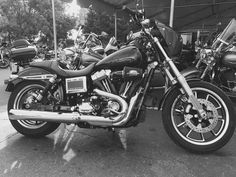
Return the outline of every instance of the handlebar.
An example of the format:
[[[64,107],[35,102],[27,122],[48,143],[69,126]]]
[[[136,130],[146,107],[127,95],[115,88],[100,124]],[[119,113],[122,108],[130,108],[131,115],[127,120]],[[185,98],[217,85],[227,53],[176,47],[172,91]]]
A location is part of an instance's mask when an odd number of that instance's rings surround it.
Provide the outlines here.
[[[140,12],[132,10],[124,5],[123,7],[122,5],[122,9],[125,13],[126,12],[131,15],[132,18],[134,22],[135,22],[139,25],[141,25],[141,18],[142,18],[144,14]]]
[[[137,15],[135,14],[137,13],[126,6],[124,5],[122,8],[122,10],[133,16]]]

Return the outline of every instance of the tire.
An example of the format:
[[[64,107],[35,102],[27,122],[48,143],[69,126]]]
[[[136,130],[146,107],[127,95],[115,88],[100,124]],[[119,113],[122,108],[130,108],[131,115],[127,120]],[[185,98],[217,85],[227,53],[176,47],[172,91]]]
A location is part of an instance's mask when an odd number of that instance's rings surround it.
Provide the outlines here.
[[[8,59],[4,58],[2,59],[0,59],[0,68],[3,69],[8,68],[10,64],[10,61]]]
[[[57,129],[60,124],[61,123],[47,122],[40,121],[24,120],[10,120],[10,121],[12,125],[17,131],[23,135],[31,137],[42,137],[47,135],[51,133]],[[14,90],[11,94],[8,103],[8,115],[11,108],[12,109],[25,109],[21,103],[25,103],[24,102],[26,99],[23,98],[28,98],[29,92],[30,91],[42,89],[46,86],[46,83],[41,81],[26,81],[28,82],[23,82],[16,86]]]
[[[164,127],[167,133],[172,140],[178,145],[189,151],[197,153],[207,153],[218,150],[226,144],[231,138],[234,132],[235,128],[234,110],[231,102],[229,98],[220,89],[213,85],[209,83],[202,81],[196,81],[188,83],[189,85],[195,95],[208,113],[207,119],[200,120],[195,109],[191,105],[184,97],[181,93],[179,89],[175,89],[170,92],[165,101],[163,105],[163,110],[162,114]]]

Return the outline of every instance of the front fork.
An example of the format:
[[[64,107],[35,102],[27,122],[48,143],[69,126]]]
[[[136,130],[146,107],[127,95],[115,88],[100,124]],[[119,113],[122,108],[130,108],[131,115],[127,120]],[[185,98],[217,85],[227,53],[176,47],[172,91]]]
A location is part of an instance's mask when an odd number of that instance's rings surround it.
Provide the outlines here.
[[[198,113],[201,117],[201,118],[205,119],[206,117],[206,113],[203,108],[199,101],[197,99],[194,95],[186,80],[182,74],[179,71],[172,60],[170,59],[165,51],[157,38],[155,37],[154,39],[159,48],[164,56],[166,61],[176,77],[176,78],[178,82],[182,87],[184,91],[187,95],[194,108],[198,111]],[[173,83],[175,80],[172,76],[168,71],[169,70],[165,69],[166,74],[170,81]]]

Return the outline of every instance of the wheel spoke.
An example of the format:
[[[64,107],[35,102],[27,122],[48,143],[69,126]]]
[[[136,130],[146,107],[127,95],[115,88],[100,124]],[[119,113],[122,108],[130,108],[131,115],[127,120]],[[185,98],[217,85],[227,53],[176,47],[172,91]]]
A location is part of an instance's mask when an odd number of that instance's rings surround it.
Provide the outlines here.
[[[211,95],[207,94],[206,98],[207,102],[208,100],[210,96]]]
[[[189,136],[193,130],[191,128],[190,130],[187,134],[186,137],[189,138],[191,138]]]
[[[178,109],[175,109],[176,112],[181,113],[182,111]]]
[[[215,109],[219,109],[223,107],[220,105]]]
[[[217,132],[216,134],[214,130],[211,130],[211,133],[215,136],[217,136]]]
[[[194,95],[197,99],[198,94],[197,96],[197,91],[196,92],[195,90]]]
[[[178,128],[186,124],[186,122],[185,121],[177,125]]]
[[[202,141],[206,141],[205,140],[203,133],[199,133],[201,134]]]
[[[225,120],[223,119],[219,119],[217,120],[222,121],[222,124],[219,131],[216,133],[216,136],[220,135],[219,134],[222,130],[225,124]]]

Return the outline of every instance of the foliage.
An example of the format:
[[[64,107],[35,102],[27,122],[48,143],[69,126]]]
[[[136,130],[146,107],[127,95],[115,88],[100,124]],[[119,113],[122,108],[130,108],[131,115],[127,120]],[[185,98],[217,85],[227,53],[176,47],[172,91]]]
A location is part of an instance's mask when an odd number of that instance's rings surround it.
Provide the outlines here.
[[[0,22],[0,31],[4,32],[8,32],[11,39],[24,38],[30,38],[41,30],[46,36],[49,41],[52,41],[53,37],[53,28],[52,9],[51,0],[2,0],[0,7]],[[55,0],[55,9],[57,29],[57,38],[66,38],[66,32],[71,29],[75,26],[76,19],[65,15],[64,10],[64,3],[68,1],[64,0]]]
[[[104,31],[109,34],[109,37],[114,36],[115,30],[115,20],[114,16],[106,14],[105,12],[96,12],[95,10],[91,9],[90,9],[87,15],[87,18],[85,24],[84,29],[86,33],[93,32],[97,34],[99,34],[103,31]],[[117,37],[119,41],[124,41],[126,36],[130,29],[130,25],[127,19],[123,18],[122,19],[118,18],[117,23]]]

